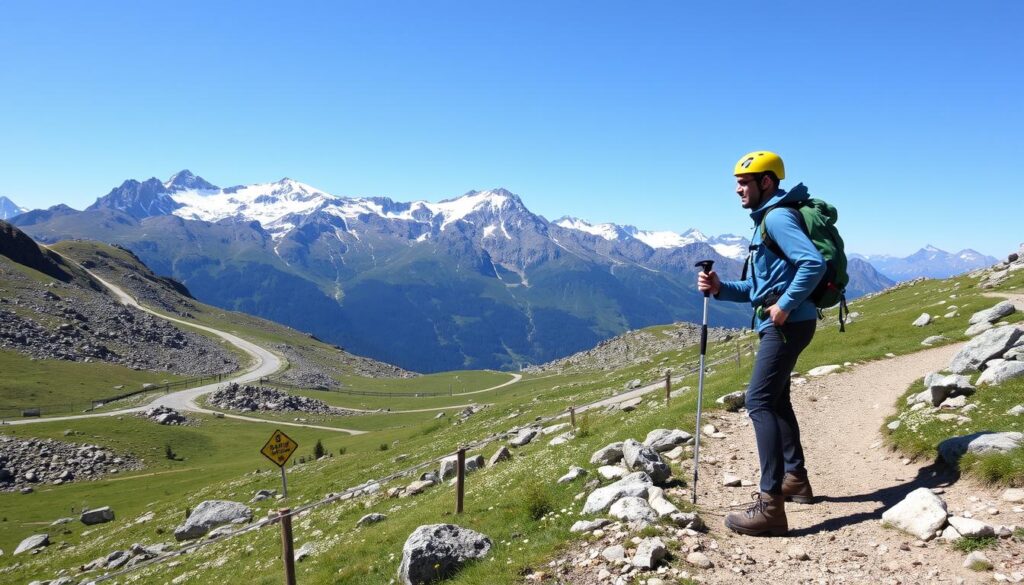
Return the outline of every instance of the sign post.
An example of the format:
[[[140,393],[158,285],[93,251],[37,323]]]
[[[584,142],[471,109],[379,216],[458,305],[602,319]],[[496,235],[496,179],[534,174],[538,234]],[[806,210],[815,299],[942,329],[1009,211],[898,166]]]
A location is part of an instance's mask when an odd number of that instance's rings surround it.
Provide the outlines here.
[[[286,435],[281,430],[276,430],[261,450],[262,454],[280,467],[283,487],[283,497],[287,497],[287,485],[285,465],[292,454],[297,450],[298,444]]]

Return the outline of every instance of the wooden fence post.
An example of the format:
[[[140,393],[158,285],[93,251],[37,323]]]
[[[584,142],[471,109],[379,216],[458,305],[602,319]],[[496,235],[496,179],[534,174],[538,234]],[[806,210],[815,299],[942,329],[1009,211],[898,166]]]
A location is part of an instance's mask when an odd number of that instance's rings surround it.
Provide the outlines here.
[[[739,341],[737,338],[736,345],[736,356],[737,368],[741,367],[741,350]]]
[[[574,407],[570,406],[569,409],[570,419],[571,425],[574,430],[576,429],[576,422],[575,411]]]
[[[466,449],[463,447],[459,447],[457,454],[457,491],[456,514],[462,514],[464,506],[464,492],[465,470],[465,459]]]
[[[279,509],[278,513],[281,523],[282,549],[285,573],[285,585],[296,585],[296,580],[294,562],[294,549],[290,508]]]
[[[666,368],[665,373],[665,392],[666,406],[669,404],[671,396],[671,370]]]

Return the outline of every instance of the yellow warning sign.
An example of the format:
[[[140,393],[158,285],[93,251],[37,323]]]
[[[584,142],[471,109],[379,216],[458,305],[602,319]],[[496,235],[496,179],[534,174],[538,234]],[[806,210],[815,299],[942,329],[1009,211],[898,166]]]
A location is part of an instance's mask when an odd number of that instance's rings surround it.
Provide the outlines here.
[[[283,467],[287,461],[299,445],[278,429],[273,434],[261,450],[262,454],[276,464]]]

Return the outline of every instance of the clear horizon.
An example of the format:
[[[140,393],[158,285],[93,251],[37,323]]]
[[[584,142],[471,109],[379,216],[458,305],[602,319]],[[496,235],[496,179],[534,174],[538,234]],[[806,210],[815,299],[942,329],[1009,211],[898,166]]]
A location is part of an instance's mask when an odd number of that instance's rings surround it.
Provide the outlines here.
[[[193,2],[162,6],[129,3],[21,5],[0,7],[0,77],[8,90],[0,94],[0,194],[27,208],[45,208],[62,202],[80,210],[127,179],[166,178],[185,167],[219,186],[271,182],[287,176],[340,196],[384,196],[401,201],[446,199],[473,190],[503,187],[521,196],[529,209],[552,220],[567,214],[594,223],[616,223],[656,231],[750,234],[750,222],[732,194],[731,166],[744,152],[763,148],[777,151],[787,160],[787,187],[801,182],[840,209],[840,228],[851,252],[905,256],[929,244],[953,253],[968,248],[1002,259],[1024,239],[1003,187],[1007,161],[1021,160],[1024,129],[1023,83],[1011,65],[1024,4],[998,1],[970,7],[919,2],[824,6],[782,2],[763,15],[764,5],[750,2],[691,8],[664,1],[628,7],[606,2],[426,5],[410,2],[340,5],[312,2],[295,9],[257,1],[240,9]]]

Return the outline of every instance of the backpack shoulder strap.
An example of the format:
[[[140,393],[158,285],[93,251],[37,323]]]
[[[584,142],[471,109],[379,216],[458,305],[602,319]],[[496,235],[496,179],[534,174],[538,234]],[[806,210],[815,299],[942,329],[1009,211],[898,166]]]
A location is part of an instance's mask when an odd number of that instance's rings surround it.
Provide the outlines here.
[[[781,258],[788,263],[792,265],[792,262],[786,255],[775,241],[769,235],[766,224],[768,214],[772,211],[778,208],[789,208],[797,211],[797,215],[801,228],[805,234],[808,233],[807,225],[802,213],[799,211],[804,202],[791,202],[776,205],[768,209],[762,217],[759,227],[762,243],[777,256]]]

